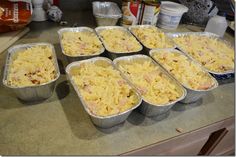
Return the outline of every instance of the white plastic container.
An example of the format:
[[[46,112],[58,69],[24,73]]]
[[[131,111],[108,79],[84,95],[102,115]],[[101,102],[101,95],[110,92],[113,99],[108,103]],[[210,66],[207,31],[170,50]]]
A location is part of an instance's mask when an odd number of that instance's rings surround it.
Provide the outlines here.
[[[223,37],[226,30],[228,26],[226,19],[224,15],[222,16],[217,15],[213,17],[209,20],[205,29],[205,32],[209,32],[219,35],[221,37]]]
[[[95,16],[96,20],[98,26],[115,26],[118,20],[118,19],[122,17],[122,15],[121,11],[116,3],[112,2],[105,2],[95,1],[92,3],[93,9],[93,15]]]
[[[33,10],[32,21],[38,21],[36,22],[45,21],[48,19],[46,11],[43,9],[43,6],[44,0],[32,0],[32,1],[34,8]]]
[[[170,29],[172,30],[177,28],[181,19],[183,14],[188,11],[188,8],[185,6],[181,4],[176,3],[168,1],[163,1],[161,4],[161,10],[159,15],[158,20],[157,26],[164,29]]]

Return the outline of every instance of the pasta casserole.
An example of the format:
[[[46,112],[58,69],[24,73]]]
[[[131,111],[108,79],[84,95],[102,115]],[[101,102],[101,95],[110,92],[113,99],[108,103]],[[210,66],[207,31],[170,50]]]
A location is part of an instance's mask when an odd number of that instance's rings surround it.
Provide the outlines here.
[[[72,76],[72,79],[75,83],[80,92],[82,97],[86,103],[89,110],[94,114],[100,116],[107,116],[121,113],[135,106],[138,102],[138,98],[136,94],[123,78],[121,77],[119,72],[110,65],[106,65],[101,63],[91,63],[83,63],[78,67],[72,68],[70,72]]]
[[[212,71],[217,72],[224,72],[235,69],[234,68],[234,50],[228,46],[224,43],[216,39],[211,38],[206,36],[189,35],[187,36],[183,36],[175,38],[174,39],[175,42],[187,53],[202,64],[204,67]]]
[[[103,46],[102,45],[102,44],[94,32],[84,31],[76,32],[70,31],[66,31],[62,33],[61,45],[62,44],[64,51],[65,54],[70,56],[89,55],[98,54],[101,50]]]
[[[173,48],[174,46],[174,45],[168,37],[162,31],[158,30],[155,26],[150,26],[152,27],[136,27],[132,28],[132,32],[141,42],[144,46],[150,49],[159,48]]]
[[[10,62],[8,75],[7,77],[7,81],[8,85],[16,87],[20,87],[29,86],[39,85],[50,82],[51,81],[56,78],[56,74],[55,67],[53,60],[53,54],[52,49],[48,46],[37,45],[23,50],[20,50],[12,55]]]
[[[120,62],[118,65],[119,68],[135,86],[141,94],[145,100],[153,104],[160,105],[164,105],[176,100],[181,96],[180,91],[179,93],[177,89],[178,87],[173,83],[171,81],[161,70],[150,61],[144,60],[146,61],[128,61]]]
[[[135,39],[136,38],[127,32],[123,30],[115,28],[111,29],[105,29],[100,32],[100,36],[102,37],[104,44],[109,51],[116,53],[122,53],[137,52],[141,50],[142,48],[142,47],[139,42]]]
[[[180,53],[172,51],[168,51],[162,50],[163,51],[158,51],[154,53],[153,58],[163,65],[167,71],[168,70],[173,76],[174,74],[175,78],[188,88],[196,90],[205,90],[211,88],[214,84],[214,83],[212,79],[208,74],[208,73],[202,70],[201,67],[192,61],[184,55]]]

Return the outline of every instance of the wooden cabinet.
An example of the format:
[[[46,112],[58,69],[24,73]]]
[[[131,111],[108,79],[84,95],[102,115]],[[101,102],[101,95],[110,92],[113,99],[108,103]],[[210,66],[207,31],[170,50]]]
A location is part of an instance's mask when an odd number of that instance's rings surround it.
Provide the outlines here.
[[[234,153],[234,117],[215,123],[191,132],[185,133],[179,136],[160,142],[135,150],[122,154],[120,155],[199,155],[197,154],[206,155],[229,155]]]
[[[217,145],[214,149],[210,154],[211,155],[227,155],[234,154],[235,140],[234,142],[235,138],[234,139],[235,135],[235,128],[233,123],[231,126],[227,127],[226,128],[228,132],[226,134],[223,138]]]

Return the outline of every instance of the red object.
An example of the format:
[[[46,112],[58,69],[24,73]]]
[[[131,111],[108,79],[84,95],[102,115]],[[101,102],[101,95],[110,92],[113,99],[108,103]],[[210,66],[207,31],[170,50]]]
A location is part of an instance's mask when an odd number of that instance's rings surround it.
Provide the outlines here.
[[[0,6],[1,10],[0,19],[0,32],[5,32],[11,30],[16,30],[20,29],[24,27],[30,22],[31,16],[32,11],[31,10],[30,4],[25,2],[12,2],[5,0],[0,0]]]
[[[53,0],[53,5],[59,6],[59,0]]]
[[[132,14],[136,17],[137,17],[137,15],[139,8],[140,1],[134,1],[132,2],[131,0],[130,5],[130,10]]]

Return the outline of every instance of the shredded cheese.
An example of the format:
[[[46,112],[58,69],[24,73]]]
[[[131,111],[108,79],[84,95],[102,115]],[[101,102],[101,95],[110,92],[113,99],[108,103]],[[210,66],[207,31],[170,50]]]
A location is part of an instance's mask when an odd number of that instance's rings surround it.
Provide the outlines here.
[[[20,87],[27,86],[31,86],[43,84],[48,82],[56,78],[55,66],[53,60],[52,51],[50,47],[49,46],[45,46],[37,45],[39,46],[34,46],[26,49],[24,50],[20,50],[14,54],[12,56],[11,62],[9,66],[9,73],[7,79],[8,84],[11,86]]]
[[[104,65],[96,62],[94,63],[83,63],[80,67],[75,67],[75,69],[71,71],[72,77],[88,107],[91,112],[96,115],[103,116],[107,116],[121,113],[131,108],[137,104],[138,99],[136,95],[132,89],[127,83],[120,75],[121,74],[110,65]]]
[[[113,28],[115,29],[111,29],[103,30],[100,32],[100,34],[103,39],[104,43],[107,47],[109,51],[116,53],[123,53],[136,52],[141,50],[141,46],[137,40],[136,41],[135,37],[127,33],[127,32],[120,29]]]
[[[127,76],[129,80],[133,83],[144,98],[144,99],[153,104],[158,105],[164,105],[176,100],[181,96],[177,89],[178,87],[169,79],[167,77],[161,70],[149,61],[141,61],[137,62],[133,61],[123,61],[125,62],[120,62],[118,65],[119,69]]]
[[[87,31],[77,32],[73,32],[67,31],[69,32],[63,32],[62,34],[62,38],[61,42],[63,46],[64,52],[66,54],[70,56],[91,55],[96,54],[98,54],[101,50],[103,46],[102,45],[102,44],[98,38],[95,33]]]
[[[132,31],[133,33],[143,44],[145,46],[148,48],[152,49],[157,48],[173,48],[174,46],[174,45],[168,37],[163,32],[159,30],[154,26],[152,27],[140,27],[132,28]]]
[[[184,55],[177,52],[171,51],[167,51],[164,50],[160,51],[154,52],[153,58],[163,65],[165,68],[167,70],[179,81],[188,88],[196,90],[205,90],[211,88],[214,84],[214,83],[210,76],[205,72],[201,69],[200,65],[198,65],[192,61],[190,60]]]
[[[228,46],[224,43],[219,41],[216,39],[210,38],[206,36],[189,35],[187,36],[183,36],[175,38],[174,39],[175,42],[187,53],[202,64],[204,67],[212,71],[217,72],[224,72],[235,69],[234,68],[234,50]]]

